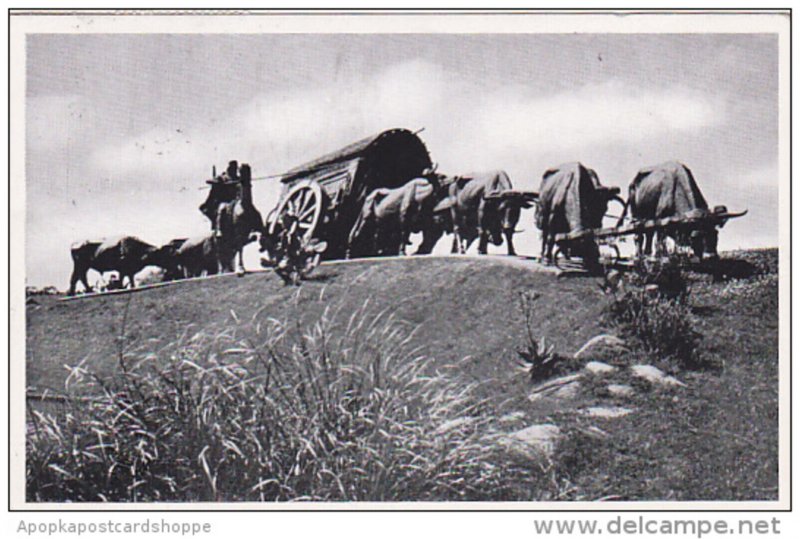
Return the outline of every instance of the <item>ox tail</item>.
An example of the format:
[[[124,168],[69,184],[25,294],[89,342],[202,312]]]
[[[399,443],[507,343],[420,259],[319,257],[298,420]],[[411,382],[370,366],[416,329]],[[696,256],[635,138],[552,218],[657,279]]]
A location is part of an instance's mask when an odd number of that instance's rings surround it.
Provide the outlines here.
[[[535,220],[536,227],[540,230],[544,230],[547,220],[547,216],[543,204],[536,205]]]
[[[617,229],[618,228],[623,225],[624,221],[626,217],[630,206],[635,197],[635,190],[632,186],[629,191],[627,200],[624,201],[623,206],[623,210],[616,224]]]

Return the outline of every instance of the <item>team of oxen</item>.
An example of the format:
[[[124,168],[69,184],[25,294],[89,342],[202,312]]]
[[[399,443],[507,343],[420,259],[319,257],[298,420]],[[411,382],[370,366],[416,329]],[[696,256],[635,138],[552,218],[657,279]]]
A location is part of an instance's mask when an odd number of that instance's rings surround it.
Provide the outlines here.
[[[478,239],[478,253],[485,254],[489,243],[500,246],[505,239],[508,255],[516,255],[513,239],[523,208],[536,207],[536,225],[541,231],[541,259],[552,264],[556,244],[563,255],[595,260],[599,249],[593,238],[579,241],[556,241],[559,235],[601,228],[611,200],[617,200],[624,206],[619,225],[629,211],[632,221],[643,221],[688,215],[701,216],[711,212],[690,170],[678,161],[641,169],[630,184],[627,201],[622,200],[617,187],[603,186],[594,170],[579,163],[570,163],[545,171],[537,193],[515,190],[505,171],[449,176],[430,171],[396,189],[378,188],[368,194],[348,238],[348,257],[405,255],[411,233],[422,233],[422,241],[415,254],[428,254],[445,233],[453,234],[452,253],[463,253]],[[150,265],[163,268],[165,280],[232,272],[238,256],[237,272],[244,273],[242,251],[245,245],[260,238],[260,251],[270,251],[271,241],[266,224],[252,202],[252,182],[250,166],[232,161],[224,173],[209,181],[210,193],[199,209],[211,222],[211,233],[200,237],[174,240],[157,247],[133,237],[94,242],[87,241],[72,248],[74,267],[69,291],[72,295],[79,280],[88,292],[87,271],[93,269],[101,273],[114,271],[133,288],[135,274]],[[708,225],[696,227],[685,233],[666,229],[657,231],[659,244],[669,235],[677,244],[689,246],[700,259],[705,254],[716,256],[717,230],[725,220],[710,220]],[[651,253],[653,236],[652,230],[636,237],[637,256]]]
[[[115,272],[119,273],[119,287],[124,286],[126,277],[128,287],[135,287],[135,275],[147,266],[155,266],[164,269],[164,280],[172,280],[234,271],[236,257],[238,256],[238,271],[243,272],[243,248],[264,233],[264,222],[252,199],[252,179],[250,166],[231,161],[226,171],[207,182],[210,186],[209,194],[198,210],[210,220],[211,232],[197,237],[174,239],[161,246],[155,246],[131,236],[99,241],[87,241],[72,246],[73,269],[68,294],[73,295],[79,281],[87,292],[92,290],[87,278],[88,269],[92,269],[100,273]]]

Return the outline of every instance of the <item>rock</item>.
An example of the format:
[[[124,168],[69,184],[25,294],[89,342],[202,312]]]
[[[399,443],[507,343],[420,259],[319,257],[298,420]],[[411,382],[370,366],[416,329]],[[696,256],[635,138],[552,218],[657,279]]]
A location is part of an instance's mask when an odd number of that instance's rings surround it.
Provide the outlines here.
[[[502,424],[512,424],[520,421],[524,419],[526,415],[522,412],[519,411],[510,413],[504,415],[499,418],[499,422]]]
[[[603,362],[597,361],[590,361],[584,365],[584,369],[593,374],[605,374],[613,372],[617,370],[617,368],[613,366]]]
[[[552,456],[555,450],[557,443],[561,437],[561,431],[559,427],[553,424],[539,424],[527,427],[519,431],[513,433],[504,438],[502,442],[509,450],[527,457],[535,459]]]
[[[628,408],[616,406],[596,406],[594,407],[589,407],[581,410],[582,415],[597,418],[611,419],[623,417],[633,412],[633,410]]]
[[[545,398],[566,399],[576,396],[580,388],[580,380],[583,375],[580,373],[564,376],[546,382],[534,388],[529,396],[529,399],[532,403]]]
[[[686,387],[686,384],[674,377],[667,375],[658,368],[651,365],[635,365],[631,367],[632,374],[637,377],[645,380],[655,385],[673,387],[677,386]]]
[[[604,439],[610,437],[609,433],[603,430],[596,426],[592,425],[581,429],[580,432],[590,437],[597,439]]]
[[[611,334],[602,334],[592,338],[588,341],[572,356],[577,359],[586,354],[590,350],[594,349],[596,350],[602,348],[611,349],[616,352],[626,348],[625,341]]]
[[[634,393],[634,389],[630,385],[624,384],[609,384],[607,387],[608,392],[613,396],[618,397],[631,397]]]

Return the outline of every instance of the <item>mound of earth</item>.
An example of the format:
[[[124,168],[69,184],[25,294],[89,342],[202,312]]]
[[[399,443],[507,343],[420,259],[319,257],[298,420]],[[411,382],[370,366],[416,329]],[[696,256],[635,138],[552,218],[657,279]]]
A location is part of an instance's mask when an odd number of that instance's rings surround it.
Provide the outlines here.
[[[722,280],[700,268],[692,277],[692,299],[702,338],[702,352],[717,359],[720,369],[676,373],[681,385],[643,390],[629,367],[653,363],[649,357],[593,357],[592,353],[581,354],[576,370],[597,359],[617,368],[613,371],[591,365],[578,390],[564,400],[531,399],[532,383],[516,364],[518,350],[524,346],[527,332],[519,301],[522,293],[538,293],[532,323],[536,338],[543,336],[562,354],[571,356],[593,337],[609,332],[602,319],[609,298],[603,295],[595,277],[564,277],[528,261],[496,257],[415,257],[324,265],[299,288],[287,286],[270,272],[178,283],[133,293],[63,301],[59,297],[42,295],[26,307],[26,385],[30,391],[63,391],[68,366],[83,362],[84,367],[107,377],[119,373],[119,355],[122,350],[151,349],[200,332],[213,336],[233,327],[240,333],[271,318],[295,321],[298,331],[315,323],[324,312],[344,319],[362,308],[375,315],[388,312],[414,332],[411,338],[435,369],[453,365],[466,380],[480,382],[481,394],[497,404],[499,422],[509,421],[509,434],[535,425],[561,424],[561,432],[587,432],[559,445],[555,458],[572,484],[569,497],[576,499],[669,499],[757,500],[778,498],[778,304],[777,249],[728,254],[724,261],[730,269]],[[601,435],[586,428],[600,425]]]

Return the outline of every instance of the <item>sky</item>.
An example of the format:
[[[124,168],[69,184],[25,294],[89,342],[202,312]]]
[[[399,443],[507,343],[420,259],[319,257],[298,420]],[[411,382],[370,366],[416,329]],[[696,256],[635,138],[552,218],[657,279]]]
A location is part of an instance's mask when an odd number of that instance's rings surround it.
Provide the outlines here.
[[[235,35],[137,34],[74,35],[34,34],[26,38],[26,284],[66,288],[72,268],[70,244],[87,239],[132,235],[154,244],[206,233],[210,225],[197,209],[208,193],[202,190],[214,164],[219,171],[232,159],[250,163],[255,177],[277,174],[363,137],[394,127],[418,130],[440,172],[454,174],[501,169],[507,171],[516,189],[537,190],[545,169],[576,160],[596,170],[603,184],[626,188],[640,168],[675,158],[690,167],[709,204],[749,210],[747,217],[731,221],[720,233],[720,249],[778,246],[778,36],[762,34],[455,34],[447,35],[333,34]],[[539,238],[532,209],[523,212],[515,241],[519,254],[539,254]],[[279,187],[274,179],[254,183],[254,202],[264,216],[276,206]],[[246,250],[248,266],[257,266],[257,248],[253,244]],[[435,250],[449,251],[448,237]]]

